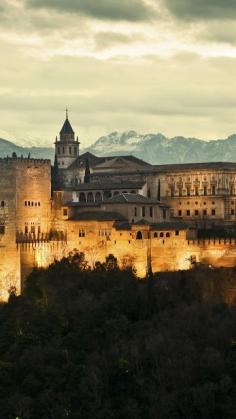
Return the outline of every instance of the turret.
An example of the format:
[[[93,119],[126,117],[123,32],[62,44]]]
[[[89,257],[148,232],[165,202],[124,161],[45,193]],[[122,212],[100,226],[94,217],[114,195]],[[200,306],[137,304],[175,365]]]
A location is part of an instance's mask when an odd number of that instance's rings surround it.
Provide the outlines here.
[[[79,154],[79,147],[80,143],[78,137],[75,140],[75,134],[73,129],[68,118],[68,110],[66,110],[66,117],[65,121],[61,130],[59,140],[56,136],[55,147],[55,157],[57,157],[58,169],[66,169],[78,158]]]

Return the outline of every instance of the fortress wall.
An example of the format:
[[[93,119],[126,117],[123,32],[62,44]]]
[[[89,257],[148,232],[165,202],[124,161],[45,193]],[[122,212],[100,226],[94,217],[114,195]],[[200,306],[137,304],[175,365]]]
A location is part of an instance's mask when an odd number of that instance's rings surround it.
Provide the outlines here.
[[[0,158],[0,225],[3,229],[0,234],[0,301],[6,301],[9,296],[9,290],[14,288],[18,294],[21,292],[20,269],[20,261],[19,252],[16,246],[16,224],[15,220],[16,214],[16,185],[15,166],[12,161],[2,160]]]
[[[42,233],[47,233],[51,227],[51,166],[49,161],[45,160],[18,159],[16,163],[16,193],[17,209],[16,218],[17,230],[20,232],[25,232],[25,226],[28,225],[28,232],[35,230],[35,234],[38,234],[38,231]]]

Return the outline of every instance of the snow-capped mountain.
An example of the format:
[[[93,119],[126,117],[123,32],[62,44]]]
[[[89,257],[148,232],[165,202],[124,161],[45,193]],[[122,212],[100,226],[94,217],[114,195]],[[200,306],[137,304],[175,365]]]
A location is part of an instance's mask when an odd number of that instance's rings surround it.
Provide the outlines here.
[[[180,136],[172,138],[168,138],[159,133],[155,134],[140,135],[133,131],[122,133],[114,132],[109,135],[99,138],[95,143],[83,151],[89,151],[99,156],[127,155],[131,154],[148,162],[154,164],[180,163],[195,162],[236,161],[236,135],[233,135],[224,140],[218,140],[206,141],[193,138],[185,138]]]
[[[124,132],[125,133],[114,132],[106,136],[99,138],[96,142],[86,149],[81,149],[81,153],[88,151],[98,156],[132,155],[147,161],[153,164],[159,164],[196,162],[208,162],[223,161],[236,162],[236,135],[233,135],[224,140],[218,140],[206,141],[193,138],[185,138],[180,136],[172,138],[168,138],[161,134],[150,134],[142,135],[138,134],[134,131]],[[54,159],[54,149],[46,147],[24,147],[18,146],[12,142],[0,138],[0,157],[11,156],[14,151],[18,156],[22,155],[27,157],[30,152],[31,157],[40,158]]]

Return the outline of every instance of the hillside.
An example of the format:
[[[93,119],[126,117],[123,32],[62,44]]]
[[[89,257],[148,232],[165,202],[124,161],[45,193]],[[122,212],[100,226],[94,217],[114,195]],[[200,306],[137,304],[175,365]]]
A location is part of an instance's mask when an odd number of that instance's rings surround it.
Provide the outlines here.
[[[24,155],[22,156],[27,157],[30,152],[31,157],[36,158],[51,159],[53,162],[54,156],[54,150],[53,148],[41,147],[24,147],[18,146],[12,142],[0,138],[0,157],[3,158],[1,157],[11,156],[14,151],[18,156]]]
[[[152,134],[140,135],[133,131],[122,133],[114,132],[109,135],[99,138],[95,143],[85,150],[100,156],[110,156],[122,154],[125,155],[131,154],[139,158],[141,158],[153,164],[181,163],[202,162],[227,161],[236,161],[236,135],[233,135],[224,140],[218,140],[206,141],[193,138],[185,138],[180,136],[172,138],[168,138],[160,134]]]
[[[149,134],[141,135],[133,131],[121,133],[114,132],[106,136],[101,137],[93,144],[87,148],[81,149],[81,153],[88,151],[96,155],[101,156],[133,155],[146,161],[153,164],[184,163],[225,161],[236,162],[236,134],[230,136],[226,139],[222,139],[207,141],[194,138],[187,138],[179,136],[172,138],[168,138],[161,134]],[[21,147],[11,142],[0,138],[0,157],[12,156],[13,151],[19,155],[28,156],[29,152],[32,157],[54,159],[54,148],[44,147]]]

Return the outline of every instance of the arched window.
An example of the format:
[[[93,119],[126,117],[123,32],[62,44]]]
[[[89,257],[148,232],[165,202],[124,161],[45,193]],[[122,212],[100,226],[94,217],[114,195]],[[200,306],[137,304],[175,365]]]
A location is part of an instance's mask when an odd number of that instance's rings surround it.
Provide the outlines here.
[[[158,238],[158,233],[156,231],[154,234],[154,238]]]
[[[5,201],[1,201],[1,206],[2,208],[5,207]]]
[[[166,237],[170,237],[170,233],[168,231],[166,234]]]
[[[102,196],[100,192],[96,192],[95,197],[95,201],[97,202],[101,202],[102,200]]]
[[[80,192],[79,198],[79,202],[86,202],[86,196],[84,192],[82,192],[81,194]]]
[[[90,202],[94,202],[94,200],[93,193],[91,192],[89,192],[87,196],[87,201]]]
[[[164,233],[162,231],[160,234],[160,237],[164,237]]]
[[[142,232],[140,231],[138,231],[136,235],[136,240],[142,240],[143,236],[142,238]]]

